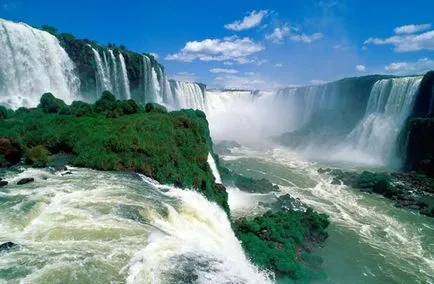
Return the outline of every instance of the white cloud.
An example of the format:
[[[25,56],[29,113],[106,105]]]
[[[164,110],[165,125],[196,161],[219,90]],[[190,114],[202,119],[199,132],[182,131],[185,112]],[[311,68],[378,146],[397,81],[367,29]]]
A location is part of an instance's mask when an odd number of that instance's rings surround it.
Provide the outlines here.
[[[251,72],[247,72],[246,76],[236,75],[226,75],[215,77],[214,82],[215,86],[219,88],[234,89],[262,90],[266,90],[275,89],[283,87],[284,86],[272,80],[262,77],[258,74]]]
[[[248,76],[254,76],[255,74],[255,72],[245,72],[244,74]]]
[[[170,76],[169,75],[170,79],[172,79],[180,81],[187,81],[192,82],[199,81],[196,79],[198,79],[195,73],[183,72],[179,72],[177,73]]]
[[[1,6],[3,10],[9,12],[7,11],[11,11],[17,8],[18,8],[18,6],[22,3],[18,1],[10,1],[12,2],[7,2],[1,5]]]
[[[239,72],[238,70],[232,69],[216,68],[214,68],[209,70],[211,73],[215,73],[217,74],[221,73],[230,74],[235,74]]]
[[[222,63],[224,64],[222,65],[231,66],[235,63],[228,61]]]
[[[158,60],[160,56],[159,55],[158,53],[152,53],[151,51],[150,55],[151,55],[157,60]]]
[[[366,72],[367,68],[366,70],[366,66],[362,65],[356,65],[356,71],[361,72]]]
[[[224,28],[235,31],[240,31],[250,29],[255,27],[259,25],[262,21],[268,14],[268,10],[261,10],[259,11],[252,11],[246,16],[241,20],[239,20],[229,24],[226,24]]]
[[[279,68],[283,67],[283,64],[279,63],[276,63],[274,66],[278,68]]]
[[[419,32],[429,29],[431,25],[429,24],[425,24],[423,25],[411,25],[398,27],[394,30],[396,34],[384,39],[372,37],[364,42],[365,46],[369,44],[378,45],[390,45],[394,46],[394,52],[410,52],[422,50],[434,50],[434,30],[428,31],[422,33],[416,34]]]
[[[426,72],[434,69],[434,60],[427,58],[423,58],[413,62],[395,62],[385,66],[385,70],[388,72],[401,75],[416,74],[418,74]]]
[[[265,49],[262,44],[258,43],[247,37],[241,38],[234,36],[230,37],[226,37],[222,39],[207,39],[200,41],[193,41],[187,42],[184,48],[180,52],[173,54],[166,55],[166,60],[174,60],[186,62],[191,62],[195,60],[208,61],[234,61],[243,64],[247,63],[252,60],[248,57]]]
[[[406,25],[398,27],[397,26],[394,30],[396,34],[410,34],[417,33],[423,31],[429,30],[431,28],[431,24],[426,24],[416,25],[412,24],[410,25]]]
[[[264,37],[269,40],[270,40],[275,43],[282,43],[282,42],[284,38],[289,32],[290,30],[288,26],[287,25],[283,25],[285,26],[275,28],[271,34],[268,34]]]
[[[318,40],[322,39],[324,37],[322,33],[314,33],[310,35],[304,34],[304,33],[302,34],[292,35],[288,38],[293,41],[307,43],[311,43]]]
[[[309,85],[319,85],[327,83],[327,81],[321,80],[311,80],[310,82],[309,80]]]

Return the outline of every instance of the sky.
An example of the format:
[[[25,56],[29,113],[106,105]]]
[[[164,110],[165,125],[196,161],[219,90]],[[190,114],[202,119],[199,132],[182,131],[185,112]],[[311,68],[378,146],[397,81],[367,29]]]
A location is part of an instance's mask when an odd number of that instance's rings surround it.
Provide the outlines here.
[[[46,24],[56,27],[59,31],[73,33],[76,37],[92,39],[102,44],[112,43],[124,45],[136,52],[154,53],[165,67],[170,78],[181,80],[201,82],[216,88],[271,89],[287,86],[314,84],[331,81],[345,77],[380,73],[402,75],[421,73],[434,68],[434,0],[428,0],[281,0],[215,1],[171,0],[147,1],[79,0],[71,1],[49,0],[0,0],[0,18],[29,24],[37,27]]]

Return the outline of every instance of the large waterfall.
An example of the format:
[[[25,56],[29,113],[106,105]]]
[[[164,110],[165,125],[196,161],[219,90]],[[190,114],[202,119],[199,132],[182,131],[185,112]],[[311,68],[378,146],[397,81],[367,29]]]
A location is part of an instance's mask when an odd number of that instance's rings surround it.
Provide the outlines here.
[[[204,111],[206,110],[206,105],[205,92],[203,88],[199,84],[195,83],[175,81],[170,81],[172,91],[177,101],[177,106],[180,108],[189,108],[198,109]]]
[[[348,136],[346,143],[350,144],[348,145],[341,154],[342,158],[347,159],[353,159],[356,157],[364,156],[368,159],[364,162],[383,164],[389,163],[396,149],[396,140],[406,120],[411,113],[416,95],[423,77],[407,77],[382,80],[376,82],[371,92],[365,114],[363,119]]]
[[[14,23],[0,19],[0,104],[15,108],[23,106],[32,107],[37,105],[42,94],[46,92],[51,92],[68,103],[77,98],[80,81],[74,74],[74,65],[63,48],[60,45],[57,39],[49,33],[35,29],[23,23]]]
[[[130,86],[126,65],[124,56],[120,52],[117,60],[112,50],[108,50],[108,56],[105,50],[102,52],[103,56],[101,57],[100,53],[94,48],[91,47],[93,52],[97,70],[96,71],[96,77],[97,81],[96,90],[96,100],[102,92],[106,90],[112,92],[116,96],[121,99],[131,99]]]

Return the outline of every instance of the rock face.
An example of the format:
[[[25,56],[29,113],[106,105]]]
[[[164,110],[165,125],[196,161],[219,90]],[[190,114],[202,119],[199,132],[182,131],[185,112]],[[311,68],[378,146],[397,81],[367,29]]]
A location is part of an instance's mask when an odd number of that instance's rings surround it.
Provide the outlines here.
[[[19,163],[22,155],[22,151],[19,145],[9,139],[4,137],[0,137],[0,167],[11,166],[16,164]]]
[[[33,182],[34,182],[34,178],[26,178],[19,180],[17,183],[17,185],[22,185],[27,184]]]
[[[0,245],[0,252],[7,251],[17,246],[17,244],[11,242],[7,242]]]
[[[347,172],[337,169],[319,169],[318,172],[322,174],[327,174],[333,177],[332,184],[341,184],[358,189],[362,192],[379,194],[393,201],[396,207],[405,208],[418,211],[422,214],[430,217],[434,217],[434,179],[414,172],[408,173],[376,173],[365,171],[361,173],[353,172]]]

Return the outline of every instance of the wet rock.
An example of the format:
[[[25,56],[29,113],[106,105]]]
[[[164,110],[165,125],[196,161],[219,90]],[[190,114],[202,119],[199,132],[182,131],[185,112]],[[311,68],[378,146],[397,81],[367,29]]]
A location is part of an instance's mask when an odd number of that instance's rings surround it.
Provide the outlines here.
[[[8,185],[8,182],[3,180],[0,180],[0,187],[4,187],[4,186]]]
[[[61,175],[61,176],[72,175],[72,172],[70,171],[64,171],[66,172],[62,172]]]
[[[24,178],[20,180],[17,182],[17,185],[22,185],[27,184],[33,182],[34,182],[34,178]]]
[[[226,189],[224,185],[222,184],[216,183],[215,185],[215,189],[218,191],[226,192]]]
[[[10,242],[5,242],[7,243],[0,244],[0,252],[7,251],[17,246],[17,244]]]
[[[0,167],[11,166],[16,164],[20,162],[22,154],[22,151],[19,145],[9,139],[4,137],[0,137]]]

